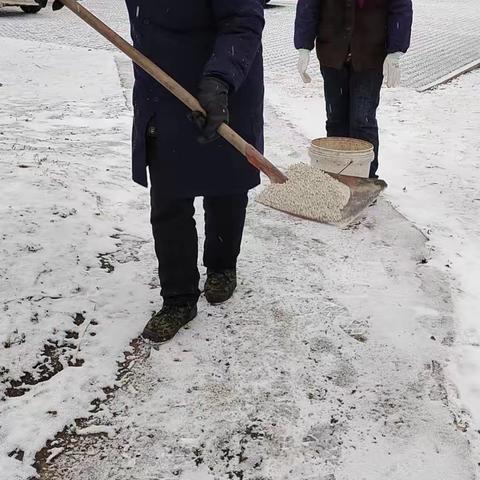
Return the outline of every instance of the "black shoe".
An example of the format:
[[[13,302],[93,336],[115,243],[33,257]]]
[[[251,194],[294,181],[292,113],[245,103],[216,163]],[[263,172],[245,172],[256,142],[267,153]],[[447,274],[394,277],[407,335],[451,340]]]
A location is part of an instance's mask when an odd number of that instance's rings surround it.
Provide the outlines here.
[[[185,304],[183,305],[164,305],[162,309],[152,317],[146,326],[142,334],[143,338],[159,343],[165,342],[173,338],[178,332],[182,328],[197,316],[197,304]]]
[[[205,296],[208,302],[212,304],[220,304],[225,302],[232,297],[237,285],[236,272],[234,268],[221,271],[211,271],[207,272],[207,279],[205,285]]]

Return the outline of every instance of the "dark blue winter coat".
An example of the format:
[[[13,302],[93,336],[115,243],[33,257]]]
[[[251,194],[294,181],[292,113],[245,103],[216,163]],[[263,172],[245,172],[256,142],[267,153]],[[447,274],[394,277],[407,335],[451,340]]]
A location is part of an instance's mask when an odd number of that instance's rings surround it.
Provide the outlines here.
[[[135,47],[152,60],[195,96],[202,75],[218,77],[230,85],[230,125],[251,144],[263,151],[263,103],[264,93],[261,37],[264,24],[263,0],[126,0],[130,18],[132,39]],[[133,151],[133,177],[136,182],[147,186],[146,166],[147,162],[146,131],[155,131],[155,155],[147,160],[155,163],[156,172],[160,171],[160,185],[153,185],[167,196],[184,197],[231,194],[246,191],[260,184],[259,172],[239,153],[222,138],[206,146],[197,142],[199,133],[196,127],[187,117],[188,109],[140,68],[135,67]]]
[[[298,0],[295,28],[295,48],[300,49],[307,49],[312,50],[316,44],[318,57],[323,66],[338,68],[344,63],[347,55],[351,52],[353,67],[359,70],[381,67],[386,54],[396,52],[407,52],[410,43],[413,13],[411,0],[364,0],[362,8],[357,0]]]

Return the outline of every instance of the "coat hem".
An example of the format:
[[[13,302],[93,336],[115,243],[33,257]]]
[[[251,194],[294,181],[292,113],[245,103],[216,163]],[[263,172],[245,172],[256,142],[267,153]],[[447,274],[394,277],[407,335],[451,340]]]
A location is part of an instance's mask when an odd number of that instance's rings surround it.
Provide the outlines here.
[[[247,192],[257,187],[261,184],[261,180],[259,179],[245,186],[221,189],[204,189],[200,188],[191,192],[165,192],[164,197],[175,198],[183,198],[206,197],[213,197],[235,195]],[[133,181],[137,184],[146,188],[149,188],[149,182],[145,181],[141,178],[134,178]],[[160,191],[165,189],[157,187]],[[155,188],[150,183],[150,188]]]

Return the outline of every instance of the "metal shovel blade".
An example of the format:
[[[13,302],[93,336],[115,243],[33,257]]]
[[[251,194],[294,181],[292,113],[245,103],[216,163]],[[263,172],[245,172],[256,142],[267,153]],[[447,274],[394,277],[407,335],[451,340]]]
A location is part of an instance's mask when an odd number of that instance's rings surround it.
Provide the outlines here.
[[[342,211],[342,220],[333,224],[341,227],[346,227],[356,220],[378,197],[388,186],[386,182],[380,179],[369,179],[333,174],[329,174],[334,178],[349,187],[351,194],[349,201]]]

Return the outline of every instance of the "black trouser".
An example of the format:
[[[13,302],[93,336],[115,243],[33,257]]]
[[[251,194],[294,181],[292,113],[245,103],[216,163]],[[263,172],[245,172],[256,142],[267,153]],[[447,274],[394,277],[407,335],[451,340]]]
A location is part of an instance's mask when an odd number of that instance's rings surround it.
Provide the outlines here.
[[[372,69],[358,72],[353,70],[351,65],[348,61],[341,69],[328,68],[322,67],[321,71],[324,79],[325,96],[327,113],[327,136],[347,137],[360,139],[370,142],[374,147],[375,156],[370,168],[370,177],[376,177],[378,166],[379,140],[376,113],[380,100],[380,93],[383,81],[383,70]]]
[[[199,296],[199,273],[197,265],[198,249],[198,239],[194,214],[194,198],[172,198],[162,196],[161,191],[152,184],[151,193],[151,220],[155,245],[155,249],[159,264],[159,276],[162,289],[161,293],[165,303],[180,304],[197,301]],[[205,227],[204,264],[208,270],[218,271],[235,268],[241,245],[249,194],[245,193],[226,196],[204,197]]]

